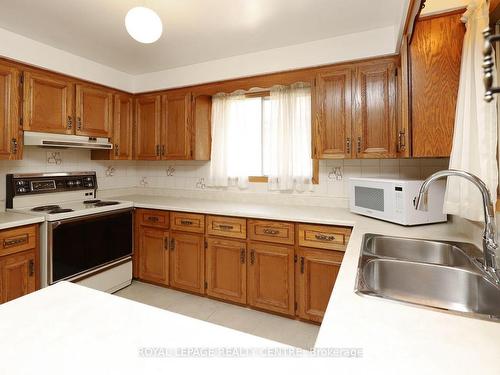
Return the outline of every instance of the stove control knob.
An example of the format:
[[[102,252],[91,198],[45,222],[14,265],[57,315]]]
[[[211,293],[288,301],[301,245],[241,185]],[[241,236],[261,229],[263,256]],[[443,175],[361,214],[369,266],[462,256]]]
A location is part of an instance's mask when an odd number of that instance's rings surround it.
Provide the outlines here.
[[[72,187],[74,185],[74,181],[70,180],[68,182],[67,180],[67,185],[68,187]]]
[[[25,182],[21,180],[17,180],[19,181],[16,181],[16,185],[18,186],[22,186],[26,183]]]
[[[81,180],[75,180],[75,182],[76,186],[80,186],[82,184]]]
[[[23,187],[19,187],[17,190],[18,193],[25,193],[26,191],[27,190]]]

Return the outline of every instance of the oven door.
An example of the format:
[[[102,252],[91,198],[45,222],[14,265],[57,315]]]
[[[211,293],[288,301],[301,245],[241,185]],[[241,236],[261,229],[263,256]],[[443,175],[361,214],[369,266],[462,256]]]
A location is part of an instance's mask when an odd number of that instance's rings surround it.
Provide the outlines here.
[[[132,238],[133,226],[132,209],[113,211],[58,221],[48,222],[48,283],[52,284],[58,281],[71,279],[77,276],[82,276],[86,273],[90,273],[98,268],[128,257],[132,256]]]

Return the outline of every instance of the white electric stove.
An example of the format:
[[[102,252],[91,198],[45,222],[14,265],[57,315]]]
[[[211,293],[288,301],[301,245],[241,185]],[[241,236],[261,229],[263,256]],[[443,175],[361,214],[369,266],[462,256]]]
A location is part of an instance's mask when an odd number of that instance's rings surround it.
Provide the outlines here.
[[[46,221],[41,225],[40,236],[41,281],[42,287],[47,286],[62,280],[71,281],[107,292],[113,292],[130,284],[132,277],[133,227],[133,202],[123,201],[97,200],[97,180],[95,172],[67,172],[60,173],[8,174],[6,180],[6,209],[31,215],[43,216]]]

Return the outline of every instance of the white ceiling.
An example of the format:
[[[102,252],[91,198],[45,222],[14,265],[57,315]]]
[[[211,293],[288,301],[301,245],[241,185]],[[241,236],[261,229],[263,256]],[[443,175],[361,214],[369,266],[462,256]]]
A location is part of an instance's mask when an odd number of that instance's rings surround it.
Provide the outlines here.
[[[406,1],[398,0],[42,0],[0,0],[0,27],[38,41],[130,74],[141,74],[254,52],[292,45],[394,25],[398,28],[404,15]],[[143,45],[136,42],[127,34],[124,24],[124,16],[130,8],[140,5],[150,7],[160,14],[164,27],[164,33],[159,41],[150,45]]]

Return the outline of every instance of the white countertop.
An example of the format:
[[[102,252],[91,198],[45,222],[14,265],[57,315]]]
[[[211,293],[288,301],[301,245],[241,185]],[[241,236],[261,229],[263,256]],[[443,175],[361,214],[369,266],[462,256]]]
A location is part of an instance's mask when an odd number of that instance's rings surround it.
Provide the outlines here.
[[[0,230],[5,229],[26,225],[44,222],[46,220],[42,217],[37,216],[11,212],[0,212]]]
[[[396,303],[385,300],[358,296],[353,292],[362,236],[369,232],[409,237],[457,240],[470,240],[455,231],[453,224],[439,224],[408,228],[351,214],[347,209],[319,207],[276,206],[165,197],[132,195],[116,199],[133,201],[136,207],[195,212],[214,214],[354,226],[353,230],[316,344],[316,348],[362,348],[363,358],[251,359],[212,359],[182,360],[183,370],[225,373],[237,371],[247,373],[261,370],[266,372],[293,373],[303,372],[352,374],[443,374],[500,373],[500,323],[479,320]],[[55,318],[46,323],[60,331],[58,335],[43,331],[34,342],[45,340],[44,336],[48,335],[46,349],[51,355],[57,355],[53,348],[73,342],[80,360],[87,359],[82,368],[91,369],[88,360],[92,358],[93,363],[102,362],[111,369],[121,369],[146,373],[150,370],[171,369],[171,364],[178,364],[179,359],[147,359],[136,357],[138,343],[150,346],[247,346],[260,347],[268,345],[270,341],[218,326],[204,327],[210,324],[97,292],[72,292],[67,298],[62,296],[69,289],[58,285],[0,306],[0,333],[7,332],[14,342],[0,340],[0,353],[8,353],[18,362],[29,352],[37,322],[43,325],[36,314],[28,314],[25,310],[50,312]],[[109,348],[119,348],[103,354],[101,341]],[[17,329],[9,328],[6,320],[18,325]],[[58,288],[57,296],[51,296],[49,290]],[[67,305],[66,299],[75,302],[74,308]],[[78,302],[85,297],[90,299],[88,303]],[[271,341],[273,348],[282,345]],[[169,330],[174,330],[174,334],[169,336]],[[67,355],[69,348],[62,350]],[[17,349],[8,350],[11,345]],[[26,351],[26,341],[30,341]]]

